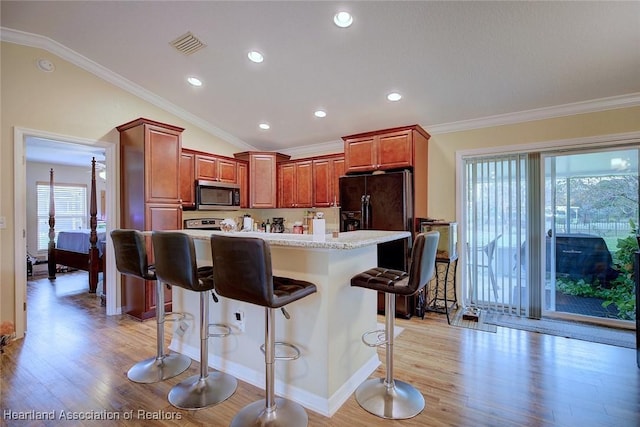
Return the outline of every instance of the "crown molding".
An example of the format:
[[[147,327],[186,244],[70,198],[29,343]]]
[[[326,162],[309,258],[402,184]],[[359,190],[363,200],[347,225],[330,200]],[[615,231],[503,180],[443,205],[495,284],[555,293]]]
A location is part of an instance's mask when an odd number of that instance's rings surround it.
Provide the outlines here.
[[[513,124],[580,114],[603,111],[607,110],[640,106],[640,92],[573,103],[518,112],[497,115],[474,119],[441,124],[426,126],[425,127],[431,135],[440,134]]]
[[[46,37],[16,30],[0,27],[0,41],[28,46],[45,50],[77,66],[122,89],[182,119],[243,150],[256,150],[256,148],[234,136],[214,126],[210,123],[188,112],[182,108],[132,82],[116,73],[51,39]]]
[[[342,153],[344,150],[344,143],[341,139],[340,141],[331,141],[291,148],[279,151],[283,154],[290,155],[292,159],[337,153]]]

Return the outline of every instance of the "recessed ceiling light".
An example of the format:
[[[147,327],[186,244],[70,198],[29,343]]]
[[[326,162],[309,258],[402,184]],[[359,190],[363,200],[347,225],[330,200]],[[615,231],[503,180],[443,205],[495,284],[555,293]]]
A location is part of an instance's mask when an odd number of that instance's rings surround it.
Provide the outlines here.
[[[349,27],[353,22],[353,18],[351,14],[345,11],[341,11],[334,15],[334,22],[338,27],[345,28]]]
[[[260,52],[256,51],[251,51],[248,53],[248,57],[252,62],[259,63],[263,62],[264,58],[262,54]]]
[[[326,117],[326,112],[322,110],[318,110],[314,112],[314,115],[319,118],[323,118]]]
[[[263,130],[267,130],[270,129],[270,125],[267,123],[260,123],[259,126],[259,128]]]
[[[201,80],[195,77],[191,77],[193,76],[187,78],[187,82],[193,86],[195,87],[199,87],[203,84]]]
[[[402,97],[402,95],[396,92],[392,92],[387,95],[387,99],[390,101],[399,101]]]

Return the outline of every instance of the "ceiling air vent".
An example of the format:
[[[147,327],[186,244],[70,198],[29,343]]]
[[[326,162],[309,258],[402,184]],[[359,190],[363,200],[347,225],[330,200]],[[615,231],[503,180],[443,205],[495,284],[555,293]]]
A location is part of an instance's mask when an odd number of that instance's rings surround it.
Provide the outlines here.
[[[186,55],[189,55],[201,49],[206,46],[206,45],[190,32],[189,32],[179,37],[170,43],[170,44],[180,52]]]

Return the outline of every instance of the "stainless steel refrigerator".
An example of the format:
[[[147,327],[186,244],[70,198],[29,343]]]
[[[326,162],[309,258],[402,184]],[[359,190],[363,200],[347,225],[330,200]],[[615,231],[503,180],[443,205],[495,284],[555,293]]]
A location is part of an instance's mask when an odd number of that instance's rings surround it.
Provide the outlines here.
[[[413,184],[411,172],[405,170],[378,174],[356,175],[344,176],[339,178],[340,194],[341,220],[340,226],[341,231],[366,230],[400,230],[413,232]],[[378,245],[378,266],[407,271],[411,245],[411,239],[403,239]],[[413,300],[406,301],[397,301],[397,311],[401,317],[411,317]]]

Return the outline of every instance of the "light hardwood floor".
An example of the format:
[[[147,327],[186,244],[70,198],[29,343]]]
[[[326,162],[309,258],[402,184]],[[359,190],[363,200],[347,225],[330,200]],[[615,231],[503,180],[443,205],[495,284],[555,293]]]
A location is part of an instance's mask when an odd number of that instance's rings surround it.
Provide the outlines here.
[[[448,326],[443,315],[429,313],[425,319],[397,320],[404,330],[396,340],[395,377],[414,384],[425,395],[426,409],[411,420],[393,421],[380,419],[362,410],[352,395],[336,414],[330,419],[309,411],[309,426],[640,426],[640,370],[636,366],[634,350],[503,328],[493,333]],[[168,403],[167,394],[171,387],[187,376],[198,373],[199,365],[195,360],[187,372],[165,382],[153,384],[135,384],[127,379],[126,372],[133,363],[155,354],[155,321],[139,322],[126,316],[105,316],[97,298],[84,292],[64,294],[63,288],[73,289],[72,276],[60,275],[55,286],[45,278],[28,284],[28,333],[25,339],[11,343],[1,357],[0,426],[81,425],[226,426],[241,407],[264,396],[262,390],[242,382],[233,396],[221,404],[196,411],[177,410]],[[67,415],[93,414],[120,417],[120,421],[60,421],[61,410]],[[36,421],[10,420],[9,415],[47,413],[55,410],[56,421]],[[150,417],[174,418],[161,420],[142,419],[141,414]],[[79,273],[80,280],[86,280],[86,274]],[[257,348],[255,357],[262,357]],[[376,374],[384,375],[381,367]],[[130,413],[133,419],[124,421]]]

